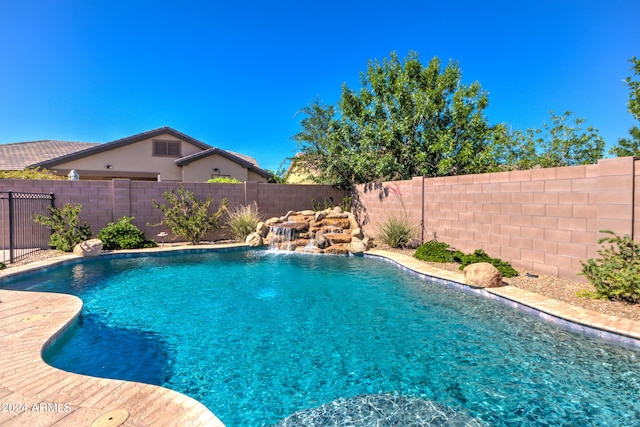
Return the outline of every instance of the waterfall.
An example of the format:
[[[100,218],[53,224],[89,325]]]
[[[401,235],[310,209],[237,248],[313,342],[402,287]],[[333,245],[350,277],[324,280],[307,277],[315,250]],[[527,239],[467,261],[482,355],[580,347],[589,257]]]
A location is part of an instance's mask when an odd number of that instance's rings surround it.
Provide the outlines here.
[[[272,233],[272,237],[269,246],[269,250],[279,250],[294,251],[296,247],[294,241],[295,235],[295,231],[292,227],[280,226],[270,226],[270,230]]]

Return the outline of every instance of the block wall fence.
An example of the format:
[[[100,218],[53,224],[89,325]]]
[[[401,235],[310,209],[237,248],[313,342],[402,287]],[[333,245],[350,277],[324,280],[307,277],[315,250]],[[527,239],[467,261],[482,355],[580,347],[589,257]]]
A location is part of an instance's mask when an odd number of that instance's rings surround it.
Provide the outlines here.
[[[358,185],[351,194],[328,186],[272,184],[249,182],[242,184],[185,183],[184,187],[202,199],[210,195],[216,206],[225,197],[231,205],[247,204],[255,201],[266,218],[282,215],[288,211],[310,209],[312,198],[317,203],[330,198],[338,205],[345,196],[352,195],[353,209],[366,234],[376,237],[380,225],[390,217],[407,215],[416,229],[416,237],[422,241],[437,239],[465,252],[483,248],[489,255],[511,262],[515,266],[556,277],[584,280],[578,273],[581,269],[580,261],[597,257],[598,239],[604,236],[598,231],[608,229],[622,235],[627,234],[638,240],[640,236],[640,161],[632,157],[604,159],[593,165],[433,178],[417,177],[409,180]],[[163,192],[179,188],[179,183],[134,181],[123,179],[108,181],[52,181],[0,180],[0,192],[12,191],[46,193],[54,193],[56,208],[68,203],[83,205],[81,220],[88,222],[94,232],[123,216],[135,216],[134,222],[151,239],[161,231],[170,232],[166,228],[148,226],[161,221],[161,212],[152,205],[152,199],[164,203]],[[219,233],[208,239],[222,238]]]
[[[162,219],[162,213],[152,205],[152,200],[166,205],[163,193],[180,187],[180,183],[137,181],[126,179],[114,179],[110,181],[23,180],[0,180],[0,192],[53,193],[55,198],[54,206],[58,208],[67,203],[74,204],[81,204],[83,208],[80,214],[80,219],[87,222],[95,234],[110,222],[114,222],[123,216],[133,216],[135,225],[143,231],[147,237],[159,241],[156,235],[162,231],[171,232],[166,226],[153,227],[149,224],[158,224]],[[222,199],[226,198],[230,206],[235,206],[249,204],[255,201],[265,218],[284,215],[290,210],[312,209],[312,199],[316,204],[331,199],[338,205],[348,193],[343,190],[337,190],[329,186],[319,185],[285,185],[247,182],[242,184],[200,183],[184,183],[184,187],[203,200],[209,195],[212,199],[212,209],[216,211]],[[218,231],[206,239],[219,239],[225,237]],[[165,241],[169,241],[175,237],[170,234]],[[8,224],[2,224],[3,229],[8,229]],[[8,241],[3,246],[8,248]]]
[[[585,280],[578,273],[581,269],[580,261],[597,257],[598,239],[604,236],[599,230],[609,229],[621,235],[628,234],[637,240],[640,235],[640,161],[630,157],[600,160],[596,165],[541,169],[435,178],[418,177],[409,180],[357,186],[354,196],[357,216],[367,234],[376,234],[379,225],[391,216],[407,215],[417,228],[418,239],[425,241],[435,238],[465,252],[483,249],[491,256],[500,258],[530,271],[576,280]]]

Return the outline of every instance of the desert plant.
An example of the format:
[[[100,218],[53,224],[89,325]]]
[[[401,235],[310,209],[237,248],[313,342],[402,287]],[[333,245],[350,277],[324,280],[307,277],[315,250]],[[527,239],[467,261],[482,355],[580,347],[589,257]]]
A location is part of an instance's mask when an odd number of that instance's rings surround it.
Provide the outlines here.
[[[582,270],[579,274],[585,276],[596,289],[596,293],[589,295],[591,296],[636,303],[640,302],[640,244],[636,243],[629,235],[619,236],[610,230],[601,230],[602,233],[608,234],[612,237],[604,237],[598,240],[599,245],[605,243],[610,245],[597,250],[601,258],[596,260],[592,259],[582,262]]]
[[[461,256],[460,262],[461,262],[460,270],[463,270],[467,266],[475,263],[486,262],[491,264],[498,269],[503,277],[514,277],[518,275],[518,272],[507,262],[500,259],[491,257],[481,249],[476,249],[473,253]]]
[[[51,213],[51,217],[37,214],[33,217],[35,222],[50,227],[52,231],[48,245],[62,251],[68,252],[72,251],[75,245],[91,238],[92,234],[89,226],[86,222],[80,225],[79,214],[82,209],[82,204],[72,205],[68,203],[61,208],[48,207]]]
[[[378,239],[393,248],[403,248],[407,246],[413,235],[416,227],[411,226],[409,219],[405,216],[399,218],[392,216],[379,225],[379,230]]]
[[[0,270],[4,269],[6,268],[6,264],[4,262],[0,262]]]
[[[15,171],[0,171],[0,179],[14,179],[37,180],[62,180],[67,178],[64,176],[60,176],[49,170],[36,167],[37,168],[27,168],[23,170]]]
[[[465,255],[459,251],[452,251],[447,243],[432,240],[423,244],[417,248],[413,256],[418,259],[424,261],[445,263],[454,262],[461,263],[461,257]]]
[[[136,249],[141,248],[156,247],[158,243],[146,239],[144,234],[138,227],[131,223],[134,217],[128,217],[124,216],[115,223],[111,222],[105,227],[98,232],[97,238],[103,242],[103,248],[108,250],[127,249]]]
[[[258,224],[262,219],[257,204],[254,202],[248,205],[242,205],[235,207],[228,208],[228,218],[225,227],[225,229],[234,239],[244,241],[249,234],[255,231]]]
[[[232,177],[215,177],[217,178],[212,178],[207,181],[207,183],[234,183],[234,184],[238,183],[242,183],[242,181]]]
[[[226,199],[221,200],[221,204],[216,212],[212,214],[209,213],[209,208],[212,202],[209,196],[203,201],[196,198],[194,194],[182,186],[177,190],[173,189],[162,194],[167,204],[159,204],[152,198],[152,205],[159,209],[164,215],[162,221],[154,226],[164,225],[168,226],[174,235],[182,237],[186,240],[195,245],[199,244],[205,235],[213,231],[218,228],[220,219],[226,211]]]

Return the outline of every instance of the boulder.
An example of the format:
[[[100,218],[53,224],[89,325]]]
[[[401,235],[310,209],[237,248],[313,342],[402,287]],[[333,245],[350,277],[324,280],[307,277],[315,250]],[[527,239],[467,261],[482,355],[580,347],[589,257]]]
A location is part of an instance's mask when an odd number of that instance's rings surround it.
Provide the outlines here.
[[[349,252],[353,254],[361,254],[365,252],[366,251],[366,247],[363,241],[360,239],[356,237],[352,237],[351,244],[350,242],[349,248]]]
[[[91,239],[86,241],[85,241],[78,244],[74,247],[73,252],[75,255],[85,257],[91,257],[100,255],[102,253],[103,243],[100,239]]]
[[[350,226],[350,221],[346,218],[326,217],[322,222],[324,227],[325,226],[329,226],[338,227],[344,229],[348,229]]]
[[[307,216],[313,216],[317,213],[315,211],[311,210],[305,210],[298,212],[298,215]]]
[[[327,233],[329,234],[325,234],[325,237],[330,240],[331,244],[350,243],[352,239],[352,238],[351,234],[343,233]]]
[[[320,211],[315,214],[315,221],[317,222],[322,221],[325,217],[326,219],[327,213],[323,211]]]
[[[246,237],[245,243],[251,247],[258,247],[263,245],[263,239],[261,235],[257,232],[253,232]]]
[[[319,248],[323,249],[327,247],[330,243],[328,239],[325,236],[323,232],[319,231],[318,231],[315,236],[316,246]]]
[[[341,245],[334,245],[327,247],[324,252],[326,254],[343,255],[348,253],[348,249]]]
[[[279,217],[273,217],[269,219],[268,218],[265,222],[265,225],[268,227],[279,223],[282,222]]]
[[[259,222],[256,228],[256,233],[258,233],[262,238],[266,237],[269,231],[269,227],[266,223],[262,222]]]
[[[490,263],[482,262],[469,265],[463,269],[466,284],[473,287],[484,288],[498,287],[502,286],[502,277],[498,269]]]
[[[359,239],[363,239],[364,238],[364,234],[360,228],[353,228],[352,227],[351,232],[352,237]]]

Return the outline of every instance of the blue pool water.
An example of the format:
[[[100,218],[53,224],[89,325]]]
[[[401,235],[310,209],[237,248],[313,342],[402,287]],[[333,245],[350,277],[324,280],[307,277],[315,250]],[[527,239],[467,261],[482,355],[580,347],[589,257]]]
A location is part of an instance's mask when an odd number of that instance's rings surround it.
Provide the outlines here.
[[[460,290],[445,287],[406,273],[395,265],[373,258],[274,254],[267,251],[242,250],[128,258],[106,257],[62,266],[2,283],[3,288],[64,292],[80,295],[85,305],[79,322],[45,354],[46,361],[59,368],[91,375],[140,381],[166,386],[196,398],[212,410],[227,426],[300,425],[302,419],[325,423],[346,407],[355,412],[386,402],[403,407],[404,421],[378,425],[409,425],[409,420],[424,420],[425,402],[474,421],[468,425],[519,426],[627,426],[640,425],[640,352],[569,332],[496,302]],[[434,425],[464,425],[452,422]]]

